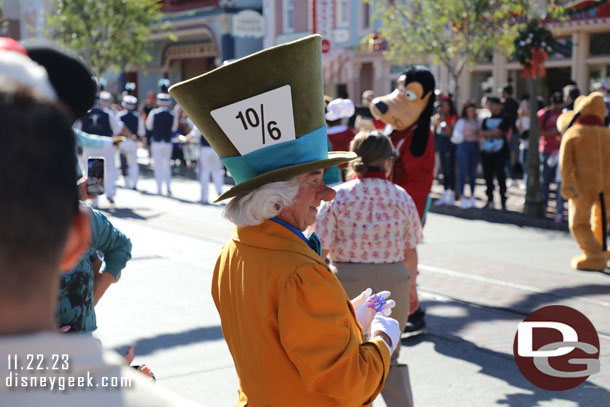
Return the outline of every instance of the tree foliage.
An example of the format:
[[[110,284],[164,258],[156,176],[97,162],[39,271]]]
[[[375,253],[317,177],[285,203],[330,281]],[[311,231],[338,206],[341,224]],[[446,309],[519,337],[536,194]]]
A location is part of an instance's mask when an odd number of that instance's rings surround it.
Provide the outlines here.
[[[508,54],[512,51],[513,41],[520,26],[517,16],[525,16],[528,0],[376,0],[374,18],[383,20],[379,34],[388,41],[387,56],[402,63],[429,62],[445,66],[457,85],[457,79],[465,68],[473,66],[489,58],[495,50]]]
[[[147,50],[148,37],[153,27],[159,23],[161,18],[160,3],[156,0],[54,0],[54,11],[48,18],[47,23],[51,30],[49,34],[58,40],[60,44],[70,49],[90,63],[94,72],[98,77],[105,72],[112,70],[123,70],[127,64],[140,64],[148,62],[152,59]]]

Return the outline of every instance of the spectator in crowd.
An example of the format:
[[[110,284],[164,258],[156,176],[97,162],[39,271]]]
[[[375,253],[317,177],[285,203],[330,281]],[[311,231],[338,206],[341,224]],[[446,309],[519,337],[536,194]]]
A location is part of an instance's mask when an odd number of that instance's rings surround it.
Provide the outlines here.
[[[375,118],[372,114],[370,110],[370,104],[375,97],[373,90],[365,90],[362,95],[362,105],[356,107],[356,115],[354,127],[356,131],[364,131],[381,130],[385,128],[386,124],[382,120]]]
[[[438,153],[443,177],[443,182],[444,192],[442,197],[435,202],[435,206],[444,205],[452,205],[455,200],[455,144],[451,142],[451,138],[454,126],[459,117],[453,101],[447,94],[441,98],[438,112],[432,119],[432,124],[435,140],[435,149]]]
[[[347,119],[353,115],[356,110],[352,101],[348,99],[334,99],[327,106],[325,115],[328,127],[327,134],[331,144],[333,151],[345,151],[349,150],[349,146],[356,133],[354,129],[343,123],[343,119]],[[346,176],[347,164],[341,164],[339,167],[341,171],[341,180],[345,182]]]
[[[564,101],[560,92],[554,92],[550,97],[549,102],[549,106],[539,110],[537,114],[539,129],[539,150],[542,182],[541,187],[542,202],[546,208],[549,202],[550,189],[550,185],[555,179],[557,167],[559,160],[559,150],[561,142],[561,135],[557,129],[556,123],[558,118],[561,114],[564,107]],[[557,198],[557,208],[563,207],[563,197],[557,190],[556,194]]]
[[[0,354],[16,355],[17,360],[26,361],[29,354],[44,355],[44,360],[52,361],[52,355],[68,355],[69,370],[54,370],[54,376],[66,380],[80,376],[91,376],[94,382],[101,383],[102,377],[130,380],[132,386],[98,390],[94,388],[75,388],[65,392],[51,391],[47,388],[11,387],[8,380],[0,383],[0,398],[5,405],[48,405],[104,407],[109,406],[168,406],[183,402],[149,383],[146,377],[127,366],[124,359],[113,353],[103,351],[95,337],[83,335],[67,335],[56,331],[55,318],[59,273],[75,266],[89,243],[89,217],[78,202],[74,135],[64,111],[58,107],[35,97],[30,90],[16,85],[4,77],[0,77],[0,119],[3,124],[0,142],[0,209],[5,217],[0,233],[0,277],[4,283],[0,287]],[[19,379],[21,383],[35,375],[40,377],[40,371],[19,370]],[[0,371],[2,377],[17,379],[13,368],[4,364]],[[37,185],[34,194],[31,187]]]
[[[507,118],[502,114],[503,106],[499,98],[491,96],[487,98],[487,103],[492,117],[485,118],[481,125],[481,136],[483,140],[481,156],[484,177],[486,182],[486,188],[487,202],[484,208],[494,209],[493,193],[494,189],[494,178],[496,178],[499,186],[501,206],[502,210],[506,210],[506,180],[505,167],[508,156],[508,148],[506,140],[506,134],[510,129],[512,125]]]
[[[91,229],[91,240],[86,252],[80,260],[77,266],[61,275],[57,310],[58,327],[70,326],[70,332],[90,333],[97,329],[95,306],[112,283],[118,281],[122,270],[131,256],[131,242],[126,236],[113,226],[111,222],[100,212],[82,204],[90,219]],[[101,261],[97,253],[103,253],[104,268],[100,271]]]
[[[480,124],[477,115],[475,104],[470,103],[463,106],[461,118],[456,123],[453,132],[452,141],[457,144],[456,151],[458,166],[458,191],[462,196],[460,202],[460,208],[465,209],[475,207],[475,193],[476,174],[480,158]],[[467,179],[470,187],[470,198],[466,198],[465,189]]]
[[[74,126],[77,130],[81,130],[87,133],[97,135],[104,137],[108,140],[112,140],[116,136],[122,135],[127,138],[131,138],[135,137],[124,125],[122,121],[118,119],[114,113],[108,106],[112,99],[112,95],[106,91],[100,91],[97,96],[95,105],[90,109],[84,117],[76,122]],[[114,198],[116,194],[116,189],[115,182],[117,178],[116,155],[116,150],[113,144],[105,143],[100,151],[105,161],[105,195],[110,203],[114,203]],[[93,152],[86,149],[83,152],[84,159],[97,155],[97,150]],[[97,199],[93,199],[93,206],[97,207]]]
[[[575,84],[569,84],[564,87],[563,90],[564,110],[573,110],[575,100],[579,97],[581,92]]]
[[[331,187],[338,184],[342,182],[341,178],[341,174],[339,166],[335,165],[324,169],[323,180],[325,184]],[[328,113],[328,106],[333,99],[333,98],[327,95],[324,95],[325,114]],[[332,145],[329,137],[327,133],[327,148],[329,152],[333,151]],[[327,125],[329,120],[326,120]]]
[[[509,153],[509,158],[507,161],[507,169],[510,180],[516,180],[515,165],[518,161],[518,154],[517,147],[519,143],[519,136],[516,127],[516,123],[518,116],[519,103],[513,97],[513,86],[509,84],[502,88],[503,115],[507,116],[507,120],[513,124],[507,134],[507,138]]]
[[[606,79],[599,84],[598,85],[596,90],[600,92],[604,97],[604,99],[606,106],[607,111],[605,121],[606,126],[610,127],[610,83]]]
[[[529,96],[523,96],[519,105],[518,114],[516,125],[519,136],[519,160],[523,170],[524,188],[527,184],[527,158],[529,147],[529,132],[531,120],[530,115],[530,105]]]
[[[353,139],[350,149],[360,157],[349,165],[355,174],[355,178],[334,188],[337,194],[334,200],[322,204],[314,227],[322,242],[322,257],[332,259],[331,268],[350,298],[355,297],[368,288],[376,292],[392,287],[393,297],[397,302],[391,316],[399,321],[401,332],[404,328],[410,311],[414,312],[418,305],[410,300],[410,292],[415,289],[415,280],[417,273],[417,244],[421,242],[422,230],[417,210],[413,201],[406,191],[389,180],[393,165],[394,152],[390,139],[377,131],[369,133],[361,132]],[[390,370],[384,388],[381,393],[387,406],[413,406],[407,366],[398,363],[400,343],[392,355]]]

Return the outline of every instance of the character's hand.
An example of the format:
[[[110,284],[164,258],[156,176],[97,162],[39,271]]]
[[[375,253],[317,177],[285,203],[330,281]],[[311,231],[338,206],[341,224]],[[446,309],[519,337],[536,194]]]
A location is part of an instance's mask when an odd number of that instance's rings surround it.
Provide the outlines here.
[[[391,343],[387,343],[390,348],[390,353],[393,353],[396,348],[399,341],[401,333],[398,321],[394,319],[390,318],[377,314],[374,318],[371,325],[371,329],[374,337],[379,336],[383,338],[387,342],[387,338],[389,338]],[[387,337],[380,335],[381,334],[385,334]]]
[[[367,288],[358,296],[351,300],[352,305],[355,311],[356,317],[363,329],[365,335],[370,333],[370,325],[377,312],[375,309],[368,306],[368,301],[371,296],[372,290],[371,288]],[[389,316],[391,314],[391,310],[396,304],[394,300],[387,300],[391,293],[388,291],[384,291],[377,293],[385,302],[380,308],[379,313],[385,316]]]
[[[575,184],[567,183],[563,183],[561,188],[561,192],[564,197],[568,199],[573,199],[578,198],[581,196],[580,192],[578,188]]]

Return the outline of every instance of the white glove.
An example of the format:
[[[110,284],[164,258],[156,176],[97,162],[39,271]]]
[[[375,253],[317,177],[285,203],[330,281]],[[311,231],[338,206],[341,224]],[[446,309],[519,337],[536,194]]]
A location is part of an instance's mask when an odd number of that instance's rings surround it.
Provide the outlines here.
[[[390,349],[390,355],[394,352],[400,339],[401,334],[399,324],[395,319],[390,318],[377,314],[374,318],[371,324],[371,329],[374,338],[380,332],[387,334],[391,341],[391,344],[387,344]]]
[[[357,319],[363,329],[363,334],[367,336],[370,332],[370,325],[376,313],[375,309],[367,306],[368,300],[372,292],[372,288],[367,288],[358,296],[351,300]],[[379,312],[385,316],[391,315],[391,310],[396,304],[394,300],[387,300],[391,293],[388,291],[383,291],[376,294],[381,295],[387,301]]]

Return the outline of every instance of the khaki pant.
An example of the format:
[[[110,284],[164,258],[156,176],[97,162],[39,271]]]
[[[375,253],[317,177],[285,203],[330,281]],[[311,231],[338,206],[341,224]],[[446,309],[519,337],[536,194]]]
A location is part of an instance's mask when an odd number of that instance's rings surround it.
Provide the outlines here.
[[[370,286],[374,293],[386,290],[391,292],[390,298],[396,302],[396,306],[393,308],[391,317],[399,321],[401,333],[403,331],[408,317],[409,307],[410,275],[407,267],[402,263],[379,264],[341,263],[332,263],[331,268],[341,283],[350,299],[354,298]],[[413,407],[413,400],[407,365],[397,363],[401,345],[400,341],[391,357],[391,366],[383,389],[381,393],[388,407],[400,406],[405,407]]]

